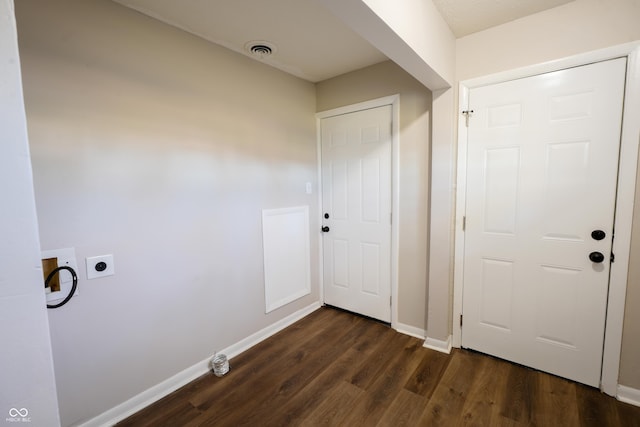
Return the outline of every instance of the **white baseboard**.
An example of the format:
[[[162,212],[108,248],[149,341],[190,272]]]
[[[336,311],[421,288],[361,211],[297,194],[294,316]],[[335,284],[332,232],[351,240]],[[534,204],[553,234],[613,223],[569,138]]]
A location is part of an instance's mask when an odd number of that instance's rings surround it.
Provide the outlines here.
[[[112,426],[116,423],[130,416],[208,372],[210,368],[209,363],[212,355],[162,382],[148,389],[115,407],[82,424],[78,427],[99,427]],[[266,339],[308,315],[321,307],[320,302],[316,302],[296,312],[236,343],[220,351],[225,354],[231,359],[244,351]]]
[[[451,353],[452,345],[452,337],[450,334],[445,341],[427,337],[424,344],[424,347],[440,352],[444,353],[449,354]]]
[[[625,386],[621,385],[618,385],[617,390],[617,399],[622,402],[631,404],[632,405],[640,407],[640,390]]]
[[[423,329],[408,325],[400,323],[396,323],[394,328],[397,332],[417,338],[422,340],[425,339],[426,331]]]

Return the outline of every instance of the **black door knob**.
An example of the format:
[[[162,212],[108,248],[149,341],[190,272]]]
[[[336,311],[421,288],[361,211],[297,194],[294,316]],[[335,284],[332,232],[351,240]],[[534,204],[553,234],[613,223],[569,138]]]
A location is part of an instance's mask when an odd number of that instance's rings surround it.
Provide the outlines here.
[[[331,229],[327,226],[323,226],[321,230],[323,231],[321,232],[329,232],[330,230]]]
[[[592,252],[589,254],[589,258],[592,262],[597,263],[602,263],[604,260],[604,256],[602,253],[595,251],[597,252]]]
[[[591,236],[593,239],[598,241],[602,240],[606,237],[606,233],[604,231],[600,230],[594,230],[593,232],[592,230]]]
[[[331,216],[327,213],[325,213],[324,216],[325,219],[327,219]]]

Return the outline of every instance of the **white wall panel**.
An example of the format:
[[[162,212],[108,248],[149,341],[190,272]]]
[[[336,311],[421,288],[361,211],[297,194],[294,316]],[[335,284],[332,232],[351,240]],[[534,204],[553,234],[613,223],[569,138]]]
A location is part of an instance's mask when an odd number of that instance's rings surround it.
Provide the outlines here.
[[[309,211],[308,206],[290,208],[262,210],[265,281],[265,301],[267,313],[310,293],[310,270]]]

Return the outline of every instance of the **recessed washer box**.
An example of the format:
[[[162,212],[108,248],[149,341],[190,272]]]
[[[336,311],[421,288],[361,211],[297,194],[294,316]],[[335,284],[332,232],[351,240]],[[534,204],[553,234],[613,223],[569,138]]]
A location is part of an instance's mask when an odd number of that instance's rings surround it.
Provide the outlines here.
[[[91,257],[87,257],[86,259],[87,279],[92,279],[101,277],[110,276],[115,274],[114,259],[112,254],[107,254],[109,255],[104,255]]]
[[[42,260],[54,258],[57,262],[52,266],[64,266],[71,267],[79,277],[79,272],[76,260],[75,249],[73,248],[60,248],[62,249],[46,250],[41,251],[41,256]],[[66,297],[71,290],[73,281],[71,273],[65,269],[58,272],[59,291],[46,293],[46,299],[49,304],[57,303]],[[79,295],[78,287],[73,295]]]

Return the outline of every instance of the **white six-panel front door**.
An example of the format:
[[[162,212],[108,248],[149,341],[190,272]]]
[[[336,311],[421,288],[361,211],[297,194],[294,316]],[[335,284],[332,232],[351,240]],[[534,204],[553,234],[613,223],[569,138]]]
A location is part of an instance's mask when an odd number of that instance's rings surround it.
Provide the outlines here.
[[[329,230],[323,233],[323,256],[324,298],[326,303],[390,323],[391,267],[391,155],[392,106],[383,106],[352,113],[321,119],[322,184],[323,224]]]
[[[462,346],[473,349],[594,386],[599,386],[615,205],[618,160],[626,59],[617,59],[470,90],[468,143]]]

